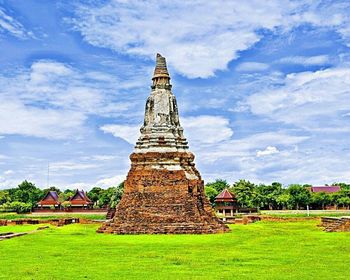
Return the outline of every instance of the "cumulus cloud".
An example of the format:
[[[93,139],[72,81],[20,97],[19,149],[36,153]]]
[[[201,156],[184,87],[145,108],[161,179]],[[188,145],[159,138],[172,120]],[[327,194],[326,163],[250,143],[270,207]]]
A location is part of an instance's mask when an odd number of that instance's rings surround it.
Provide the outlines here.
[[[185,117],[180,120],[185,130],[185,134],[188,138],[189,143],[217,143],[226,140],[230,139],[233,134],[233,130],[229,127],[229,119],[219,116],[202,115],[202,116],[189,117]]]
[[[28,107],[19,102],[8,100],[0,103],[0,132],[4,134],[17,134],[55,139],[64,139],[74,134],[79,134],[79,130],[81,132],[82,126],[86,118],[82,113],[65,110],[42,109],[33,107]]]
[[[347,121],[343,116],[344,112],[349,112],[350,108],[350,68],[329,68],[329,69],[312,72],[303,72],[290,74],[281,80],[282,85],[279,85],[272,89],[263,89],[259,92],[248,97],[247,102],[250,109],[253,114],[265,116],[271,119],[289,124],[292,124],[298,127],[310,130],[316,129],[331,130],[337,128],[342,129],[348,127]]]
[[[282,23],[286,7],[290,8],[292,5],[287,2],[272,1],[265,3],[258,1],[241,3],[222,1],[196,1],[192,2],[174,1],[170,3],[166,1],[150,1],[146,2],[134,1],[129,2],[121,1],[111,1],[104,5],[96,5],[90,6],[80,5],[76,7],[76,18],[70,21],[76,30],[80,31],[86,41],[96,46],[111,48],[117,52],[121,51],[131,54],[153,58],[156,52],[160,52],[167,57],[171,66],[181,73],[189,77],[205,77],[212,76],[215,70],[226,68],[229,61],[238,57],[238,52],[247,49],[259,40],[259,35],[254,31],[260,28],[273,29]]]
[[[228,62],[238,57],[240,51],[248,49],[261,39],[260,30],[269,30],[273,32],[286,31],[303,24],[309,24],[319,27],[324,27],[334,30],[343,36],[345,41],[350,42],[349,14],[350,4],[346,1],[340,1],[336,3],[321,1],[314,2],[306,1],[244,1],[205,1],[199,0],[190,2],[182,1],[146,1],[127,1],[115,0],[102,4],[80,4],[75,6],[75,18],[68,20],[87,42],[96,46],[109,48],[116,51],[144,57],[153,58],[155,53],[160,52],[167,57],[171,66],[180,73],[192,78],[197,77],[205,78],[214,75],[215,70],[222,70],[226,69]],[[262,67],[266,66],[249,64],[241,67]]]
[[[113,186],[116,186],[123,182],[126,178],[126,174],[124,175],[118,175],[111,177],[102,179],[98,181],[97,181],[95,185],[98,186],[106,188]]]
[[[100,128],[103,132],[112,134],[113,136],[124,139],[124,140],[133,145],[135,145],[136,142],[139,136],[139,130],[141,126],[142,125],[125,125],[111,124],[107,124],[100,127]]]
[[[84,133],[84,125],[90,115],[109,116],[117,116],[125,112],[134,105],[133,101],[115,101],[115,91],[121,87],[112,76],[105,73],[82,71],[76,69],[67,64],[50,60],[40,60],[32,63],[31,68],[23,68],[10,75],[0,74],[0,92],[1,96],[0,113],[0,134],[16,134],[54,139],[80,138]]]
[[[216,143],[225,140],[229,139],[233,134],[233,130],[229,126],[229,120],[223,117],[217,116],[202,115],[202,116],[191,117],[187,117],[181,118],[181,122],[185,130],[185,135],[187,136],[190,143]],[[111,124],[107,124],[100,127],[100,129],[106,133],[111,133],[113,136],[121,138],[134,146],[140,134],[139,130],[140,130],[141,125],[127,125]]]

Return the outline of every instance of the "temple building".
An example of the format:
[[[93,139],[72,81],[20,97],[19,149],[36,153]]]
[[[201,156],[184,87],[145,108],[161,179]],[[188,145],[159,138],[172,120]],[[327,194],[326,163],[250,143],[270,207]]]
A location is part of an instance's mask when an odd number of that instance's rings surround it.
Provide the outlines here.
[[[121,234],[132,234],[149,233],[153,234],[168,233],[214,233],[230,231],[222,221],[217,218],[204,193],[204,183],[194,164],[194,156],[190,151],[180,123],[176,99],[171,90],[170,77],[167,68],[165,58],[157,54],[155,71],[152,79],[151,94],[146,101],[144,123],[140,130],[141,134],[136,144],[134,152],[130,155],[131,166],[124,185],[124,194],[116,209],[115,217],[98,228],[98,232]]]
[[[228,189],[224,189],[220,194],[215,197],[215,208],[218,214],[223,216],[223,220],[225,221],[227,216],[228,217],[233,217],[234,213],[238,211],[238,208],[237,201],[234,195]]]
[[[60,208],[60,204],[61,204],[59,201],[59,197],[56,191],[48,191],[42,200],[40,200],[37,204],[38,207],[41,208],[50,208],[54,207],[58,209]]]
[[[88,197],[84,191],[80,191],[77,189],[74,195],[68,200],[71,206],[69,207],[74,208],[79,208],[88,209],[93,207],[93,203]]]

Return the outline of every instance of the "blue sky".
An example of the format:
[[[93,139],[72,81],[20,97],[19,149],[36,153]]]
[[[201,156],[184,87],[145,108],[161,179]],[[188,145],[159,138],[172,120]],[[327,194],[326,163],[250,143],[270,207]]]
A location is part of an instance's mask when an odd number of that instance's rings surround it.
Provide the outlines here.
[[[48,162],[50,165],[50,184],[63,188],[78,187],[88,189],[96,185],[107,187],[123,180],[129,168],[129,158],[143,121],[144,105],[149,94],[155,55],[158,51],[166,57],[172,78],[173,91],[178,100],[181,122],[191,149],[196,155],[196,164],[205,181],[222,178],[232,182],[242,178],[258,183],[280,182],[284,184],[297,183],[323,184],[350,180],[350,3],[346,1],[200,1],[88,1],[0,0],[0,188],[15,186],[26,178],[41,187],[46,187]]]

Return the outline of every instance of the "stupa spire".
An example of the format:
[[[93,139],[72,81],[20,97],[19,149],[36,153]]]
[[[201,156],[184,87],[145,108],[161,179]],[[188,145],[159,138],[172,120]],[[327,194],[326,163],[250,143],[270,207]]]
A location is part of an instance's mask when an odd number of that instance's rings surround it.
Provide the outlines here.
[[[153,82],[152,89],[159,88],[171,88],[170,81],[170,76],[167,68],[166,59],[161,54],[157,53],[156,58],[156,65],[154,71],[153,77],[152,78]]]

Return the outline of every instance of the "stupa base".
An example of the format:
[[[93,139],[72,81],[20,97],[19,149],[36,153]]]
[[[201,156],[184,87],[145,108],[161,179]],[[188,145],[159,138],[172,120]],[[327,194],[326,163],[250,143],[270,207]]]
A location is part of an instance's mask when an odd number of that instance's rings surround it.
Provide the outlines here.
[[[228,227],[210,211],[206,211],[203,206],[201,197],[193,196],[189,194],[173,197],[166,196],[160,193],[158,194],[150,193],[146,194],[134,193],[123,195],[122,201],[118,205],[115,217],[113,220],[106,222],[96,231],[100,233],[125,234],[199,234],[222,233],[230,231]]]

